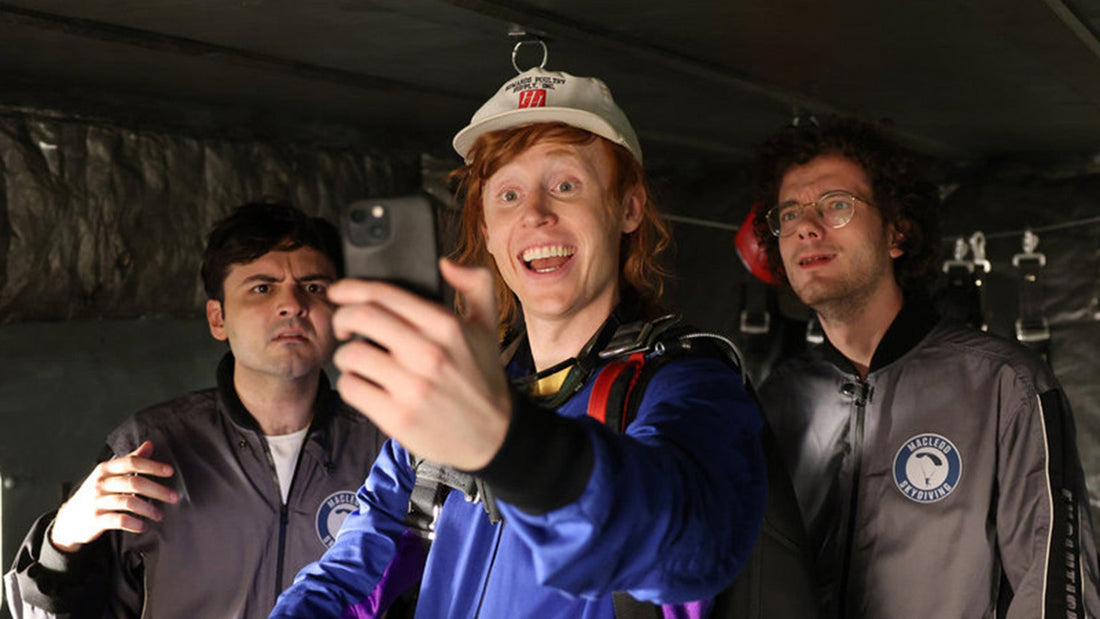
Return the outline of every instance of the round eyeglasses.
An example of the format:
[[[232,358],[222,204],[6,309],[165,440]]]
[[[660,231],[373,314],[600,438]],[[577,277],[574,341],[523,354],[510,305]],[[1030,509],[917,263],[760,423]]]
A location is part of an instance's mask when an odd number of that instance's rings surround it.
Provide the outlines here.
[[[821,219],[827,226],[835,229],[843,227],[850,222],[854,213],[856,201],[871,205],[867,201],[847,191],[841,190],[834,190],[823,193],[816,201],[806,203],[788,202],[775,206],[767,212],[766,217],[769,228],[775,237],[786,237],[793,234],[807,207],[813,206]]]

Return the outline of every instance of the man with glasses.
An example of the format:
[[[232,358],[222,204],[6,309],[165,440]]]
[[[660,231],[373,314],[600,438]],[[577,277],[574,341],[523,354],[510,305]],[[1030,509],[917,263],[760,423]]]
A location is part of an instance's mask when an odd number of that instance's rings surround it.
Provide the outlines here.
[[[1068,402],[1050,371],[1032,352],[1016,344],[939,319],[927,296],[939,247],[936,192],[916,158],[871,125],[835,118],[825,123],[791,127],[762,145],[758,159],[760,200],[774,207],[760,211],[753,224],[772,271],[817,313],[826,342],[778,366],[760,390],[762,404],[788,464],[810,540],[823,614],[832,617],[1082,617],[1100,614],[1096,558],[1086,491]]]

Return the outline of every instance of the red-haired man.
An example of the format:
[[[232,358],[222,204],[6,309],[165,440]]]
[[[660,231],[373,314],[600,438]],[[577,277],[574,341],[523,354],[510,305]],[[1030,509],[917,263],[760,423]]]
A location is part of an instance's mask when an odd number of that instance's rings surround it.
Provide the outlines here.
[[[534,68],[508,81],[453,141],[467,164],[456,173],[465,199],[459,262],[442,261],[441,271],[463,299],[463,316],[383,283],[342,281],[329,290],[339,308],[333,322],[340,336],[361,335],[388,349],[350,342],[337,353],[341,394],[393,436],[360,493],[361,509],[349,517],[334,547],[317,563],[302,571],[273,613],[278,617],[374,616],[384,609],[412,560],[402,553],[412,533],[405,516],[416,481],[409,454],[445,465],[443,477],[466,477],[469,501],[451,491],[441,503],[419,595],[418,617],[614,617],[614,591],[666,606],[665,612],[685,617],[703,615],[711,597],[733,580],[752,548],[762,513],[765,481],[759,413],[736,371],[712,356],[686,356],[663,363],[650,378],[632,424],[619,434],[586,415],[595,379],[605,362],[598,357],[620,325],[657,317],[661,282],[654,255],[669,239],[647,192],[636,134],[602,82]],[[506,369],[501,368],[498,336],[503,326],[510,343]]]

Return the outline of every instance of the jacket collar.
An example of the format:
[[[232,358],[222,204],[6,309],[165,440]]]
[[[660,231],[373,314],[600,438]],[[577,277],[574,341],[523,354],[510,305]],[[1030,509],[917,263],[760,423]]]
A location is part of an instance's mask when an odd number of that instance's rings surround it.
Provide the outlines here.
[[[940,321],[940,317],[929,300],[922,297],[906,298],[901,309],[883,336],[872,357],[868,373],[872,373],[892,363],[917,346],[934,327]],[[820,350],[824,359],[846,372],[858,373],[853,363],[835,348],[826,336]]]
[[[235,358],[231,352],[227,352],[220,361],[217,370],[217,389],[222,407],[234,424],[262,435],[259,424],[249,411],[244,407],[234,387],[234,376]],[[316,429],[323,426],[336,408],[338,397],[332,389],[323,370],[319,378],[319,385],[313,407],[314,413],[310,428],[310,435]]]

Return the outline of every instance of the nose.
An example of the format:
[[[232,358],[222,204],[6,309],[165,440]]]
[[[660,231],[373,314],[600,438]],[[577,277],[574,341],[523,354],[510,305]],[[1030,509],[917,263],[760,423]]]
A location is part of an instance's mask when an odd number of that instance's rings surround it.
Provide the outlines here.
[[[540,227],[557,221],[557,217],[552,206],[552,199],[543,192],[539,192],[531,197],[524,205],[524,209],[522,217],[524,225],[532,227]]]
[[[806,206],[802,211],[800,216],[795,223],[795,232],[800,239],[819,238],[824,237],[825,227],[823,218],[816,205],[811,205]]]
[[[284,286],[279,294],[277,308],[279,315],[283,317],[296,316],[303,316],[307,314],[309,305],[306,297],[306,293],[298,285]]]

